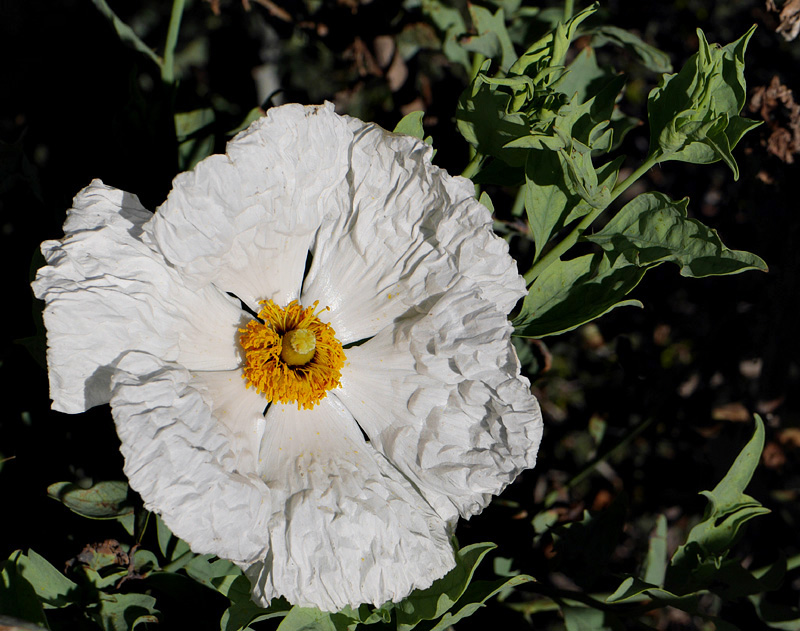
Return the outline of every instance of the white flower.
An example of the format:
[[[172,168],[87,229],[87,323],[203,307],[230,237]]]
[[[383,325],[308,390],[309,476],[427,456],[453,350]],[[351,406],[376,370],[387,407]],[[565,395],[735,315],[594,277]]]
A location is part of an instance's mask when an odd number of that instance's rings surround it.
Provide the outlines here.
[[[542,429],[541,414],[512,348],[507,314],[526,289],[504,242],[492,233],[490,212],[475,200],[470,180],[451,177],[430,163],[430,146],[339,114],[328,104],[318,107],[286,106],[274,109],[229,143],[226,155],[214,155],[177,178],[168,199],[153,216],[136,197],[95,181],[78,195],[64,225],[65,238],[41,246],[47,261],[32,286],[45,302],[51,394],[54,409],[74,414],[110,401],[131,486],[195,552],[216,554],[244,567],[260,604],[282,594],[292,603],[327,610],[404,599],[414,588],[425,588],[455,566],[451,539],[458,517],[475,515],[535,460]],[[281,345],[291,328],[307,329],[292,343],[297,365],[287,368]]]

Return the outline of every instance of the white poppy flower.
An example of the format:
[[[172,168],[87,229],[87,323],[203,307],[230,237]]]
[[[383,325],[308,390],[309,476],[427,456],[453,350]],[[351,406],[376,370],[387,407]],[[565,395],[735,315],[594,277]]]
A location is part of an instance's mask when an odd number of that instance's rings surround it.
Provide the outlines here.
[[[41,246],[47,261],[33,284],[36,296],[44,300],[53,409],[74,414],[109,401],[122,445],[126,475],[147,506],[198,553],[211,553],[238,563],[252,580],[254,600],[265,605],[280,594],[295,604],[334,611],[346,606],[402,600],[415,588],[425,588],[455,566],[451,537],[458,519],[478,513],[524,469],[534,466],[542,429],[541,415],[511,344],[507,314],[526,290],[505,242],[492,233],[490,212],[474,199],[472,183],[431,165],[431,148],[416,139],[335,114],[330,104],[316,107],[289,105],[273,109],[230,142],[225,155],[213,155],[177,178],[166,202],[152,215],[135,196],[95,181],[78,195],[64,225],[65,238]]]

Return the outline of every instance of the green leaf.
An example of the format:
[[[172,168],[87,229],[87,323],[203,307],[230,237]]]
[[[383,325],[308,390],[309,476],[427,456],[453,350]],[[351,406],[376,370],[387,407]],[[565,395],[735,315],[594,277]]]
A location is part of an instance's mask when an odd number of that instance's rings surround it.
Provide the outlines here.
[[[494,543],[480,543],[467,546],[459,550],[456,556],[456,567],[443,577],[434,582],[429,588],[422,590],[415,590],[404,600],[396,605],[397,631],[407,631],[411,629],[422,620],[434,620],[445,614],[459,600],[466,590],[478,565],[487,553],[496,547]]]
[[[220,631],[240,631],[248,628],[250,624],[267,619],[283,617],[293,608],[284,598],[273,599],[268,608],[263,608],[255,604],[251,598],[251,583],[243,573],[232,580],[228,577],[221,577],[214,580],[217,589],[231,600],[231,606],[223,613],[220,623]]]
[[[45,629],[49,629],[42,606],[31,583],[23,577],[16,564],[16,560],[22,555],[22,551],[14,551],[8,559],[0,563],[0,611],[5,615],[17,618],[40,625]]]
[[[105,631],[132,631],[138,624],[147,623],[158,623],[156,604],[156,599],[146,594],[130,593],[126,594],[118,593],[112,594],[101,592],[99,602],[99,608],[93,611],[91,615]]]
[[[768,594],[756,594],[749,597],[759,617],[770,629],[774,629],[782,631],[800,631],[800,608],[788,605],[785,603],[771,601]]]
[[[678,74],[665,75],[660,85],[651,92],[648,98],[648,114],[651,131],[650,155],[661,161],[674,160],[703,164],[724,160],[738,180],[738,168],[731,151],[746,132],[759,123],[738,116],[744,105],[746,97],[744,74],[744,55],[747,44],[754,31],[755,26],[738,40],[724,47],[709,45],[703,33],[698,28],[699,51],[691,57]]]
[[[606,598],[606,602],[610,604],[618,604],[639,602],[643,600],[651,599],[688,611],[694,611],[700,598],[700,594],[676,595],[656,585],[644,581],[636,577],[627,577],[613,593]]]
[[[754,269],[766,271],[768,266],[757,256],[748,252],[730,250],[723,245],[717,233],[697,220],[687,218],[688,198],[677,202],[660,193],[646,193],[640,195],[623,207],[599,233],[585,237],[589,241],[600,244],[612,260],[625,259],[631,264],[640,267],[647,267],[667,261],[680,265],[680,275],[692,277],[733,274]]]
[[[133,507],[128,500],[128,486],[125,482],[117,481],[104,481],[95,484],[89,488],[84,489],[73,483],[61,482],[50,485],[47,490],[48,496],[61,502],[71,510],[80,515],[94,519],[113,519],[133,513]]]
[[[535,76],[541,69],[542,64],[552,68],[562,66],[571,42],[575,35],[578,27],[584,20],[597,11],[599,3],[595,3],[576,14],[565,24],[559,22],[554,30],[550,31],[530,46],[523,55],[519,57],[509,70],[510,74]]]
[[[505,578],[494,581],[477,581],[472,583],[455,605],[432,627],[430,631],[445,631],[454,625],[459,621],[472,615],[479,609],[485,606],[486,601],[504,590],[512,589],[519,585],[533,581],[532,577],[525,575],[517,575],[509,578]]]
[[[668,560],[667,549],[667,521],[665,515],[661,514],[657,517],[656,526],[650,536],[648,550],[643,569],[643,578],[645,582],[659,586],[663,586],[667,569]]]
[[[250,110],[247,113],[241,121],[238,126],[226,132],[227,136],[231,137],[246,129],[254,122],[264,116],[264,111],[259,107],[255,107]]]
[[[495,14],[478,5],[468,4],[468,9],[478,35],[461,38],[459,42],[464,49],[481,54],[487,58],[498,60],[502,71],[507,71],[515,60],[517,56],[505,25],[505,11],[500,7]]]
[[[673,556],[667,576],[667,585],[690,589],[720,581],[731,586],[746,580],[738,571],[739,564],[733,561],[734,568],[725,566],[723,559],[740,536],[743,525],[750,519],[771,512],[744,492],[759,462],[764,443],[764,425],[757,414],[755,420],[756,427],[753,436],[737,457],[727,474],[713,490],[701,492],[709,501],[703,520],[690,531],[686,544],[679,547]],[[743,591],[753,593],[746,585]]]
[[[188,544],[174,535],[164,523],[161,517],[157,514],[152,514],[156,521],[157,538],[159,549],[166,560],[174,561],[191,550]]]
[[[293,607],[281,622],[278,627],[278,631],[345,631],[354,622],[347,617],[340,614],[332,614],[311,608]]]
[[[26,581],[32,585],[37,595],[46,606],[53,608],[59,608],[64,607],[75,601],[78,585],[69,579],[45,559],[30,548],[27,555],[19,553],[16,558],[17,570]]]
[[[570,194],[566,183],[561,161],[556,152],[544,149],[531,149],[528,153],[525,171],[525,208],[536,251],[536,259],[555,230],[563,225],[564,219],[568,212],[580,203],[580,198],[576,195]]]
[[[517,336],[540,338],[565,332],[597,318],[615,308],[623,306],[642,306],[639,301],[623,299],[640,281],[646,270],[629,264],[623,257],[619,257],[613,263],[602,253],[586,255],[566,261],[558,260],[551,264],[537,277],[524,301],[520,315],[514,320]]]
[[[424,132],[422,120],[423,120],[424,112],[419,110],[411,112],[405,116],[398,122],[393,131],[396,133],[410,135],[424,141]]]
[[[500,89],[500,86],[481,72],[460,97],[456,115],[456,121],[459,132],[480,154],[496,156],[511,166],[522,166],[527,158],[524,149],[506,148],[507,144],[521,137],[529,136],[530,128],[524,115],[515,111],[512,105],[513,95]]]
[[[183,568],[186,573],[195,580],[202,584],[219,591],[219,586],[223,577],[237,577],[242,575],[241,569],[233,563],[225,559],[219,559],[212,555],[196,555]]]
[[[184,171],[192,168],[200,161],[212,154],[214,147],[213,125],[215,120],[215,114],[212,108],[203,108],[186,112],[176,113],[174,118],[177,138],[179,144],[178,153],[180,170]]]
[[[458,9],[446,5],[438,0],[422,0],[421,6],[423,13],[431,19],[439,30],[445,33],[444,43],[442,49],[447,58],[451,61],[462,65],[468,73],[471,69],[471,64],[468,52],[459,44],[458,39],[467,30],[462,16]]]
[[[586,200],[581,198],[571,180],[576,177],[576,166],[570,167],[568,163],[569,159],[564,153],[541,149],[531,149],[528,154],[525,172],[526,179],[524,197],[527,217],[536,249],[536,260],[553,233],[591,211],[592,207]],[[596,172],[590,163],[594,180],[593,189],[597,200],[611,191],[615,185],[619,168],[624,160],[624,155],[600,167]]]
[[[647,68],[658,73],[668,73],[673,69],[668,55],[660,50],[646,43],[634,34],[626,30],[610,25],[603,25],[590,30],[592,37],[591,44],[597,48],[607,44],[612,44],[629,50]]]
[[[561,609],[563,614],[566,631],[621,631],[625,628],[612,613],[589,607],[580,605],[564,605]]]
[[[593,48],[587,46],[577,54],[572,62],[568,67],[568,72],[560,78],[555,87],[567,96],[579,103],[583,103],[599,92],[615,75],[608,68],[600,67],[597,63],[596,56]]]

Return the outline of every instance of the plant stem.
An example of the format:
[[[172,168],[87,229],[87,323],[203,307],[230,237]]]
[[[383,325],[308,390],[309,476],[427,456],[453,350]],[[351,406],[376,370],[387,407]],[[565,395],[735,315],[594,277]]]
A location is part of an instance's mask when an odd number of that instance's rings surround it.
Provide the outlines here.
[[[475,153],[470,161],[463,171],[461,175],[467,178],[472,178],[476,174],[480,167],[483,161],[484,157],[482,153],[475,152]]]
[[[557,244],[535,263],[525,275],[525,281],[529,285],[548,267],[557,260],[576,243],[585,230],[603,213],[614,200],[658,162],[657,156],[651,156],[627,178],[622,182],[617,184],[612,191],[608,204],[603,207],[595,208],[581,220],[563,240]]]
[[[162,67],[162,80],[168,84],[173,84],[175,80],[174,73],[174,64],[175,50],[186,0],[173,0],[173,3],[165,46],[164,55],[164,59]]]
[[[574,0],[565,0],[564,11],[564,18],[563,20],[565,24],[572,18],[574,10]]]

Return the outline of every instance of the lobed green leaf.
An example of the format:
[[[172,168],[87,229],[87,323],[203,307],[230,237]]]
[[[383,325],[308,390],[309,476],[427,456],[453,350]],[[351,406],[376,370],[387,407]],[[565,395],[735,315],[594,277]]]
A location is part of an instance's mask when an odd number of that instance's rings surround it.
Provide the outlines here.
[[[465,50],[481,54],[487,58],[498,60],[500,67],[503,72],[508,70],[517,57],[511,40],[505,25],[505,12],[501,6],[494,15],[488,10],[478,5],[468,3],[468,9],[474,26],[478,35],[461,38],[459,42]]]
[[[734,274],[753,269],[767,271],[767,265],[757,256],[748,252],[731,250],[723,245],[717,233],[697,220],[688,218],[687,210],[688,200],[675,201],[658,192],[639,195],[620,210],[601,231],[584,238],[601,246],[613,262],[623,257],[631,265],[646,267],[669,261],[679,265],[681,275],[691,277]]]
[[[520,314],[514,321],[517,336],[540,338],[565,332],[597,318],[615,308],[623,306],[642,306],[638,300],[624,300],[625,296],[639,283],[646,270],[628,263],[623,257],[619,257],[613,262],[602,253],[595,253],[564,261],[559,260],[551,264],[537,277],[524,301]]]

